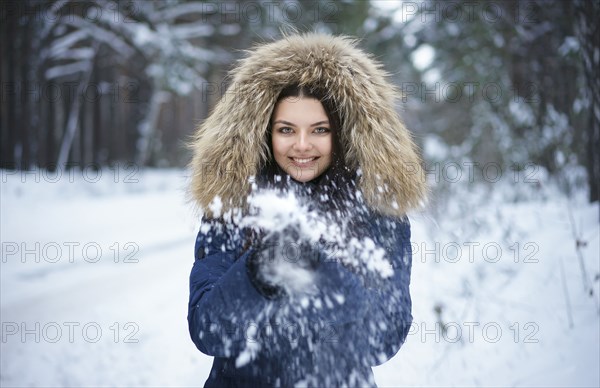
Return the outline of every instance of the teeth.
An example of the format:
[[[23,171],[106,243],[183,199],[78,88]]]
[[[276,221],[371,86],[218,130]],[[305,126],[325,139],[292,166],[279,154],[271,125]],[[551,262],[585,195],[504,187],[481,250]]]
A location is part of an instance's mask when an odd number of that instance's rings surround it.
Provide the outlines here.
[[[301,159],[297,158],[293,158],[294,161],[300,163],[307,163],[317,158],[315,157],[311,158]]]

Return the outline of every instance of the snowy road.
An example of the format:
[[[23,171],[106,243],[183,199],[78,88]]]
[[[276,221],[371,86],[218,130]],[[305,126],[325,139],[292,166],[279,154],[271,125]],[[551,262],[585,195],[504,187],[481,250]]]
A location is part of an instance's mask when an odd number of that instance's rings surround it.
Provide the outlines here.
[[[1,387],[32,386],[202,386],[210,369],[211,359],[198,352],[189,338],[186,322],[189,272],[193,261],[193,247],[197,225],[183,194],[184,179],[181,171],[144,172],[137,183],[63,181],[52,183],[2,174],[1,221],[2,260],[0,277],[2,333],[0,383]],[[424,217],[413,218],[414,259],[412,284],[414,328],[402,350],[391,361],[374,369],[379,386],[599,386],[600,349],[598,303],[599,285],[592,277],[599,272],[598,207],[579,202],[573,205],[574,218],[587,244],[582,250],[589,281],[597,299],[583,296],[582,275],[572,243],[571,230],[563,201],[558,197],[533,203],[494,205],[474,212],[469,221],[479,222],[475,236],[461,230],[461,222],[440,221],[437,234],[431,231],[431,221]],[[501,257],[481,247],[492,242],[503,248]],[[435,331],[439,319],[447,331]],[[456,256],[456,246],[475,250],[462,249]],[[441,304],[439,316],[433,308]]]
[[[1,274],[3,339],[1,386],[199,386],[209,371],[210,359],[197,351],[189,338],[186,320],[189,270],[193,261],[194,223],[185,203],[177,174],[161,174],[156,183],[139,182],[144,188],[122,186],[97,186],[74,183],[70,186],[31,184],[32,192],[23,192],[18,197],[9,185],[3,185],[2,222],[3,261]],[[90,187],[97,192],[80,192],[82,187]]]

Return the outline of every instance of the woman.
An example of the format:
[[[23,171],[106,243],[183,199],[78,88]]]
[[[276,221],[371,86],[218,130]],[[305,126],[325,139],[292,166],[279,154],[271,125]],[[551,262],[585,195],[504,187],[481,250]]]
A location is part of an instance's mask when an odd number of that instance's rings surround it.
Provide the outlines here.
[[[393,107],[397,93],[387,81],[380,65],[358,49],[352,39],[316,33],[290,36],[255,48],[233,71],[232,85],[199,129],[193,147],[191,193],[204,214],[196,243],[195,262],[190,276],[189,327],[192,339],[201,352],[216,357],[206,386],[375,386],[371,367],[390,359],[403,344],[412,320],[409,287],[411,266],[410,227],[405,212],[422,204],[425,194],[424,178],[415,146]],[[268,188],[282,195],[293,193],[301,209],[292,213],[277,213],[277,203],[267,201],[267,207],[276,218],[273,228],[256,216],[256,194]]]

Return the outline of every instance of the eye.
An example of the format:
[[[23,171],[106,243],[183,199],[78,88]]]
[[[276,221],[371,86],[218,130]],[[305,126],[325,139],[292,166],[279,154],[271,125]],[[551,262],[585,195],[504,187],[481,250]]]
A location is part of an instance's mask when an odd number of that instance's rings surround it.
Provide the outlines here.
[[[280,127],[279,129],[278,127],[278,132],[279,132],[283,134],[288,134],[293,132],[292,128],[288,127]]]
[[[322,134],[330,132],[330,129],[326,127],[319,127],[315,129],[315,133],[320,134]]]

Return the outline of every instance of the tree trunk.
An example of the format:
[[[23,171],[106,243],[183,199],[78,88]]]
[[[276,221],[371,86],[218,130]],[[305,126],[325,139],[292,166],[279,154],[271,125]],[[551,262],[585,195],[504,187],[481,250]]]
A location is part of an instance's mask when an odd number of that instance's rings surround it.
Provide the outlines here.
[[[91,74],[94,68],[92,62],[90,62],[87,71],[83,75],[78,85],[77,90],[72,103],[62,143],[60,149],[57,164],[59,167],[63,167],[68,160],[69,153],[72,147],[73,141],[79,124],[82,96],[87,86],[88,86]],[[94,42],[93,47],[96,53],[98,49],[98,44]]]
[[[170,93],[161,90],[156,86],[158,82],[154,82],[151,97],[146,115],[139,126],[139,135],[137,148],[138,152],[136,163],[138,167],[142,167],[147,164],[151,156],[154,143],[154,139],[156,135],[157,124],[162,104],[170,99]]]
[[[598,20],[600,20],[600,1],[595,0],[593,1],[577,1],[576,6],[578,17],[578,35],[580,43],[585,75],[589,87],[588,91],[591,107],[590,111],[589,124],[586,131],[587,152],[588,156],[586,166],[590,191],[589,196],[590,202],[599,201],[600,197],[600,106],[600,79],[597,72],[600,65],[600,57],[596,54],[600,49],[600,32],[598,26]]]

